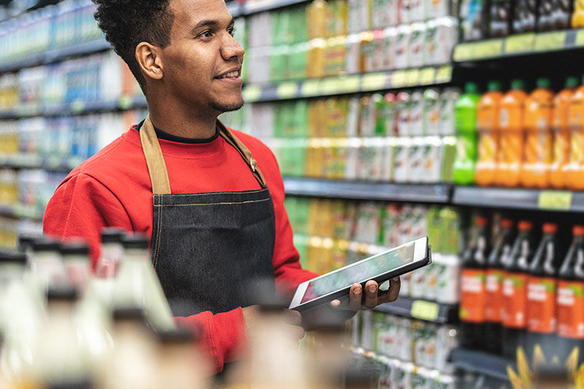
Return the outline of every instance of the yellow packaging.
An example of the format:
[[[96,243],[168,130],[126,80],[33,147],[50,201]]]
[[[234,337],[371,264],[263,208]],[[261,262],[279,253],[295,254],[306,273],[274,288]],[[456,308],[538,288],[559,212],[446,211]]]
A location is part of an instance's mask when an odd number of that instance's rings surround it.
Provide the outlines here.
[[[346,127],[348,111],[348,98],[340,97],[342,98],[330,98],[325,100],[326,119],[325,128],[325,132],[321,135],[324,137],[342,137],[346,136]]]
[[[325,100],[321,99],[317,99],[310,102],[309,106],[308,119],[308,136],[312,138],[317,137],[324,137],[326,126],[326,105]]]
[[[368,63],[370,56],[372,56],[375,49],[373,41],[374,37],[373,33],[368,31],[369,32],[363,32],[359,34],[360,40],[359,63],[359,72],[367,72]]]
[[[307,76],[310,78],[320,78],[324,76],[325,51],[326,47],[326,41],[321,38],[313,39],[309,42],[307,56]]]
[[[314,0],[307,8],[306,12],[307,16],[307,35],[308,39],[323,38],[327,36],[327,15],[330,11],[327,2],[323,0]]]
[[[326,46],[324,52],[324,57],[323,70],[325,76],[332,76],[339,75],[345,72],[346,67],[347,47],[347,38],[344,34],[343,36],[337,36],[326,40]]]

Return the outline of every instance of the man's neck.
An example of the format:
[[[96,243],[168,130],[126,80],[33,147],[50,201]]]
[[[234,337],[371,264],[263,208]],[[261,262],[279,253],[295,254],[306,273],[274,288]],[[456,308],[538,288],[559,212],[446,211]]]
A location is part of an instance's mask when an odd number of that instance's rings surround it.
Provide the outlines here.
[[[183,109],[177,104],[148,102],[150,117],[154,126],[172,135],[183,138],[198,139],[205,139],[213,137],[216,133],[216,128],[217,114],[198,112],[184,108]]]

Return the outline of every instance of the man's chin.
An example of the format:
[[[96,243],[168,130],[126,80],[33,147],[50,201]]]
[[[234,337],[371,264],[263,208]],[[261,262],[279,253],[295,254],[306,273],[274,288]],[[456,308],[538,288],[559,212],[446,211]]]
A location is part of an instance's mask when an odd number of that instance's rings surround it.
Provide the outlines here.
[[[214,109],[222,113],[227,112],[239,110],[244,104],[243,100],[241,100],[236,102],[230,103],[224,102],[218,103],[214,103],[213,106]]]

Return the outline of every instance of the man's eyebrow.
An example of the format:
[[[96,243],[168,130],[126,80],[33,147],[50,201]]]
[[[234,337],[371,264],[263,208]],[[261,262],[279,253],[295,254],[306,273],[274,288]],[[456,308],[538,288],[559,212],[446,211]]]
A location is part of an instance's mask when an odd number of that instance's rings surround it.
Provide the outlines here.
[[[192,32],[196,32],[199,29],[203,27],[215,27],[220,24],[220,22],[216,20],[202,20],[193,27]],[[230,22],[229,22],[228,26],[230,26],[234,25],[234,18],[231,18]]]

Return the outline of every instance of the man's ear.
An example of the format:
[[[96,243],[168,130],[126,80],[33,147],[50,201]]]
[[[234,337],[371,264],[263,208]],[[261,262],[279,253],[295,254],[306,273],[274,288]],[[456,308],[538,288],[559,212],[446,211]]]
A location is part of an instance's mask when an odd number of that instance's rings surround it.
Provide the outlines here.
[[[152,79],[159,80],[163,78],[163,68],[160,48],[149,43],[145,42],[141,42],[136,46],[135,55],[137,62],[145,76]]]

